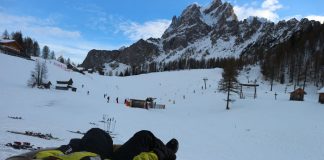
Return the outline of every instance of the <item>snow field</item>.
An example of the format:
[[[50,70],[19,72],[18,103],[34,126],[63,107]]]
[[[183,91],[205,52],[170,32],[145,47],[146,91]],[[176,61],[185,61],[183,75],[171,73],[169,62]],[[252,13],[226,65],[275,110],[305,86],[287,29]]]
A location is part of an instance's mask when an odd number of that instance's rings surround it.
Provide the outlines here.
[[[300,160],[316,160],[324,158],[324,107],[317,102],[316,88],[310,87],[306,88],[305,102],[295,102],[289,101],[289,93],[285,93],[285,86],[275,84],[274,89],[270,93],[268,82],[263,82],[257,66],[250,71],[249,79],[257,79],[259,84],[257,99],[250,98],[240,99],[235,95],[236,101],[230,105],[231,111],[225,110],[225,94],[216,92],[218,83],[221,78],[222,69],[194,70],[179,71],[156,73],[126,77],[111,77],[88,74],[84,75],[62,69],[47,60],[48,78],[55,86],[57,80],[66,80],[73,78],[74,86],[78,88],[77,92],[65,91],[32,89],[27,87],[27,81],[34,66],[34,62],[6,55],[0,54],[0,159],[4,159],[9,156],[25,152],[8,148],[1,145],[15,141],[30,142],[36,146],[45,147],[53,147],[69,143],[70,138],[77,138],[82,136],[66,130],[80,131],[84,132],[93,127],[105,128],[103,124],[99,122],[104,114],[117,120],[115,131],[117,135],[113,142],[121,144],[126,141],[136,132],[143,129],[151,131],[165,143],[172,138],[177,138],[181,144],[176,157],[180,160],[212,159],[235,160],[285,160],[289,159]],[[155,97],[158,104],[166,104],[166,110],[149,110],[129,108],[122,104],[125,98],[134,98],[143,99],[147,97]],[[10,134],[6,130],[23,131],[31,131],[49,133],[62,140],[44,140],[39,138]],[[208,78],[206,91],[201,89],[204,77]],[[23,120],[11,119],[7,116],[21,116]],[[110,104],[103,97],[106,92],[110,98]],[[246,81],[246,75],[241,75],[239,79],[243,82]],[[119,97],[119,104],[115,103],[115,97]],[[278,93],[277,100],[274,100],[274,93]],[[291,91],[292,85],[286,90]],[[97,125],[88,124],[91,122]],[[89,91],[90,95],[85,94]]]

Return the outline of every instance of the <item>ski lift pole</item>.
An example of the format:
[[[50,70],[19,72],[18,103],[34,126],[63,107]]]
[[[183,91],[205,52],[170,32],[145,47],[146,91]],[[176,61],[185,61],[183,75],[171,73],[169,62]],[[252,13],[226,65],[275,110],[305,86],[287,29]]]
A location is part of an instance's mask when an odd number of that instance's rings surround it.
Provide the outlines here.
[[[109,132],[109,128],[110,118],[108,118],[107,121],[107,129],[106,130],[108,134]]]
[[[112,132],[112,130],[114,126],[113,125],[115,124],[113,124],[115,120],[116,119],[112,118],[110,131]]]
[[[206,77],[203,78],[204,82],[205,89],[206,91],[206,81],[209,79]]]
[[[113,132],[115,131],[116,121],[115,119],[114,122],[112,133]]]

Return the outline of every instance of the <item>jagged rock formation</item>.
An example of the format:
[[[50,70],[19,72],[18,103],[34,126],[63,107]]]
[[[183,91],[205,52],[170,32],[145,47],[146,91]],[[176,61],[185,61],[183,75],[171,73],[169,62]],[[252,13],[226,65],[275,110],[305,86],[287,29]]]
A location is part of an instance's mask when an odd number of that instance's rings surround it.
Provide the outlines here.
[[[311,26],[319,25],[319,22],[303,19],[300,21],[293,19],[286,21],[281,21],[276,24],[261,18],[251,17],[242,21],[239,21],[233,10],[233,6],[227,2],[223,3],[219,0],[214,0],[209,6],[203,7],[193,4],[186,8],[179,17],[174,16],[170,25],[161,37],[157,39],[151,38],[147,40],[140,40],[132,45],[121,50],[107,51],[91,50],[82,64],[83,67],[90,68],[103,66],[105,63],[118,62],[126,64],[130,66],[139,66],[144,64],[169,62],[175,60],[193,58],[198,60],[203,59],[231,57],[249,59],[255,59],[260,56],[260,52],[266,51],[276,45],[285,42],[296,32],[305,30]]]

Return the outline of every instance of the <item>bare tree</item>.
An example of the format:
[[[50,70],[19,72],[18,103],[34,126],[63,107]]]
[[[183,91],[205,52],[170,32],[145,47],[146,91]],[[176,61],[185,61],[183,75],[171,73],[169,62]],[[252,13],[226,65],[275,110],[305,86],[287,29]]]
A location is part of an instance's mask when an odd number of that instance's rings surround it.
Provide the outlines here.
[[[38,61],[36,61],[35,67],[33,71],[31,73],[31,77],[29,81],[28,82],[28,86],[33,87],[38,86],[36,87],[43,85],[47,78],[47,74],[48,72],[47,68],[46,63],[42,63]]]

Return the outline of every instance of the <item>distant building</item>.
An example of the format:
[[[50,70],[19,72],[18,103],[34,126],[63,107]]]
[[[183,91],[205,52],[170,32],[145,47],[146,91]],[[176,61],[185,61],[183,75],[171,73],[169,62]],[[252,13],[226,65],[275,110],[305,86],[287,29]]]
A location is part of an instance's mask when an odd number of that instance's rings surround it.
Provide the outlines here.
[[[144,100],[136,99],[130,99],[125,101],[125,105],[131,107],[136,108],[151,109],[149,108],[156,109],[165,109],[165,105],[159,104],[155,104],[157,103],[153,101],[157,98],[155,98],[149,97]]]
[[[318,91],[319,97],[319,103],[323,104],[324,102],[324,87],[322,88]]]
[[[75,92],[76,92],[77,88],[76,88],[72,86],[73,82],[72,78],[71,77],[69,81],[57,81],[57,86],[55,88],[58,90],[69,90],[70,87],[72,91]]]
[[[307,94],[302,88],[297,88],[299,89],[294,90],[296,91],[290,92],[290,100],[297,101],[304,101],[304,95]]]
[[[52,84],[50,80],[48,83],[41,84],[43,85],[45,89],[50,89],[50,88]]]

